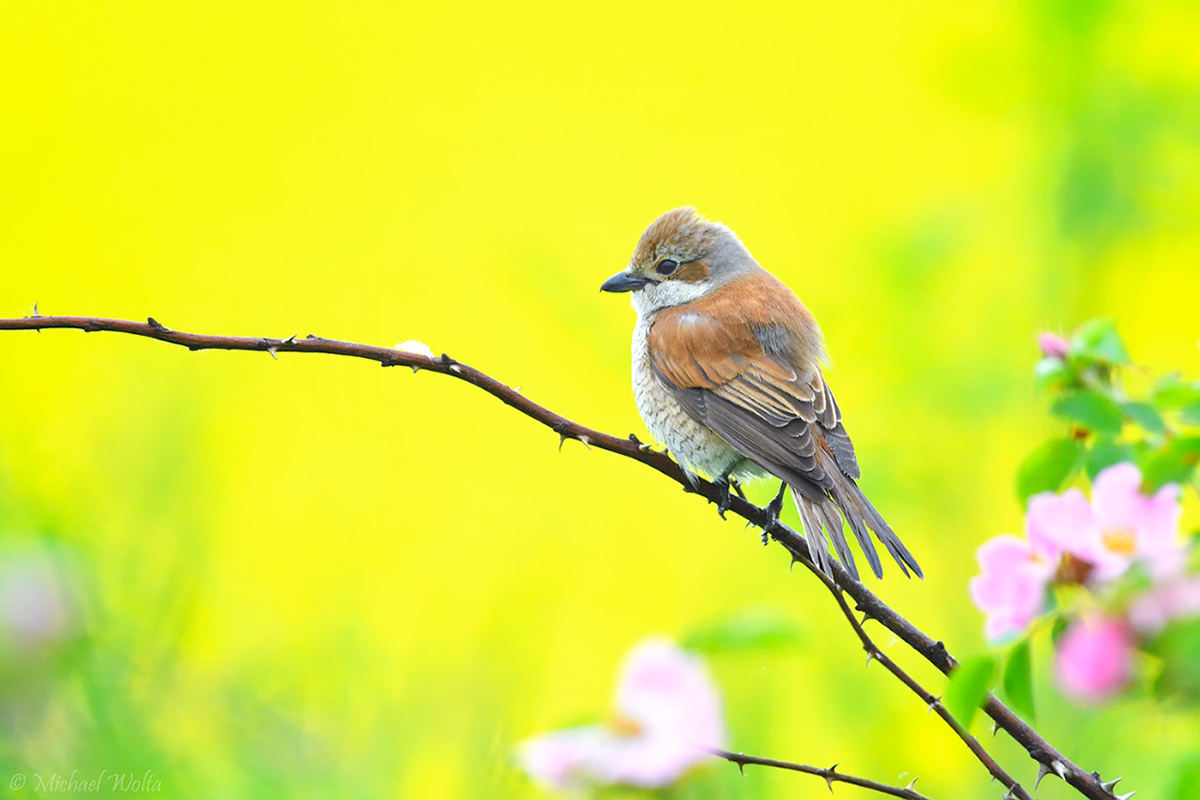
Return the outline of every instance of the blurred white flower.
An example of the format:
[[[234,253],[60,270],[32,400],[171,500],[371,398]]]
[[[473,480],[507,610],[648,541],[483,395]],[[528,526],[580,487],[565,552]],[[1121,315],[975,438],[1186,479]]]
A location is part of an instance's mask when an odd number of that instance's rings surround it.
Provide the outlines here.
[[[621,670],[615,700],[615,718],[607,724],[548,733],[522,742],[518,754],[522,768],[535,779],[559,789],[590,783],[656,787],[671,783],[691,766],[710,757],[707,749],[724,746],[725,734],[720,697],[701,660],[686,653],[666,638],[647,638],[635,646],[626,657]]]
[[[76,623],[76,608],[70,588],[70,579],[59,561],[47,555],[30,553],[7,553],[0,556],[0,641],[14,650],[30,650],[68,638],[74,632]]]

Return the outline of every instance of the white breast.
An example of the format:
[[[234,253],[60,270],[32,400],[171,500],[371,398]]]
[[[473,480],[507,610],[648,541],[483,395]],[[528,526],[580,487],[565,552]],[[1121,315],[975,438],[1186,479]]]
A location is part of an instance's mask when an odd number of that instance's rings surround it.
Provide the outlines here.
[[[655,442],[665,446],[680,464],[692,472],[699,472],[710,478],[725,476],[742,462],[740,455],[715,433],[692,418],[672,396],[670,392],[654,374],[650,361],[648,344],[653,315],[639,316],[633,333],[632,348],[632,381],[635,398],[639,412]],[[739,478],[746,474],[748,470],[738,469]]]

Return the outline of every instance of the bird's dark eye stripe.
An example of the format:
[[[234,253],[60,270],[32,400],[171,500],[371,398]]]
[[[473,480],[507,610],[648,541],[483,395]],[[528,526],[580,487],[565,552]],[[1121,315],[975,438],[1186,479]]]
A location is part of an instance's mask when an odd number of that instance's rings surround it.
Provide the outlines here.
[[[665,259],[657,264],[656,271],[661,275],[669,275],[674,272],[678,265],[676,261],[669,259]]]

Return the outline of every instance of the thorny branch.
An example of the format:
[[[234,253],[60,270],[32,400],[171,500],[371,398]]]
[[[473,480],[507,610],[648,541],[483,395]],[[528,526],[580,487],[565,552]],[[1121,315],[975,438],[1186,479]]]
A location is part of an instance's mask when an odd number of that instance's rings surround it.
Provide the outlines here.
[[[839,782],[866,788],[885,795],[913,800],[932,800],[913,788],[917,779],[913,779],[904,787],[897,787],[837,771],[838,763],[828,768],[820,768],[802,764],[736,753],[713,747],[708,752],[733,763],[743,770],[746,765],[759,765],[809,774],[823,778],[832,793],[833,783]]]
[[[313,336],[279,338],[202,335],[172,330],[151,318],[144,322],[93,317],[39,315],[35,308],[33,317],[0,320],[0,330],[78,329],[86,332],[109,331],[151,338],[196,350],[217,349],[267,352],[273,356],[280,352],[326,353],[375,361],[386,367],[401,366],[448,375],[472,384],[559,434],[560,442],[570,439],[638,461],[714,503],[723,503],[733,512],[757,526],[821,578],[820,570],[814,569],[804,537],[766,511],[737,496],[730,497],[717,486],[702,479],[693,484],[669,457],[642,444],[633,436],[621,438],[583,426],[536,403],[492,377],[444,354],[440,357]],[[919,630],[834,561],[832,578],[823,575],[870,657],[879,661],[944,719],[1008,791],[1005,797],[1026,800],[1031,796],[993,761],[974,738],[952,719],[941,703],[884,656],[863,631],[844,599],[849,595],[860,612],[880,623],[946,675],[958,666],[943,644]],[[990,693],[982,708],[998,727],[1011,735],[1039,765],[1039,778],[1054,773],[1090,800],[1125,800],[1133,793],[1117,796],[1112,788],[1117,781],[1101,781],[1098,773],[1086,771],[1072,762]]]

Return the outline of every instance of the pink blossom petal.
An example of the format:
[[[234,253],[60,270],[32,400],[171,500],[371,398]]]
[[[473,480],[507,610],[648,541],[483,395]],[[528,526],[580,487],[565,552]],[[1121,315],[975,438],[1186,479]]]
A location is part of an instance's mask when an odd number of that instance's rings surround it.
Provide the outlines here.
[[[1200,616],[1200,577],[1185,577],[1179,576],[1167,580],[1153,587],[1131,603],[1127,615],[1130,622],[1140,633],[1151,635],[1158,632],[1173,620],[1194,618]]]
[[[1168,484],[1160,488],[1153,498],[1143,498],[1143,507],[1138,529],[1138,556],[1149,563],[1151,573],[1156,577],[1161,578],[1182,573],[1185,560],[1185,549],[1179,538],[1179,529],[1182,512],[1178,485]]]
[[[677,739],[695,748],[722,747],[725,735],[719,695],[713,686],[700,660],[686,653],[665,638],[649,638],[638,644],[626,657],[617,691],[616,708],[621,715],[642,725],[646,730]]]
[[[1126,462],[1111,466],[1101,471],[1093,481],[1092,496],[1092,503],[1098,522],[1102,528],[1135,528],[1142,521],[1145,498],[1140,492],[1142,478],[1139,470],[1134,464]]]
[[[1046,600],[1046,587],[1052,577],[1054,567],[1032,548],[1028,542],[1011,535],[1004,535],[992,539],[980,546],[976,554],[982,573],[971,578],[968,587],[972,601],[985,615],[985,636],[990,640],[999,640],[1021,633],[1044,608]]]
[[[523,769],[536,779],[557,787],[595,783],[656,787],[671,783],[695,763],[711,757],[707,748],[724,746],[725,732],[719,694],[711,682],[702,662],[664,638],[649,638],[634,646],[624,661],[618,682],[616,706],[622,725],[617,728],[599,726],[563,731],[530,739],[520,746],[518,755]]]
[[[518,761],[525,772],[538,781],[559,788],[564,788],[584,782],[588,775],[594,755],[609,735],[597,726],[549,733],[523,741],[518,748]]]
[[[1060,641],[1056,657],[1056,671],[1058,683],[1064,693],[1078,702],[1092,704],[1104,702],[1127,686],[1132,676],[1134,644],[1132,633],[1123,620],[1104,616],[1096,616],[1073,624]]]
[[[1070,349],[1070,345],[1069,341],[1060,335],[1050,332],[1041,332],[1037,339],[1039,348],[1044,356],[1062,361],[1066,359]]]
[[[1065,552],[1087,559],[1092,549],[1091,541],[1097,528],[1096,520],[1091,507],[1083,493],[1077,489],[1071,489],[1060,495],[1049,493],[1039,494],[1030,499],[1026,517],[1027,535],[1033,547],[1054,559]]]

